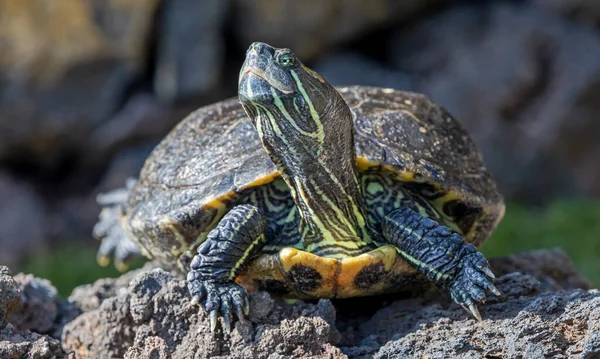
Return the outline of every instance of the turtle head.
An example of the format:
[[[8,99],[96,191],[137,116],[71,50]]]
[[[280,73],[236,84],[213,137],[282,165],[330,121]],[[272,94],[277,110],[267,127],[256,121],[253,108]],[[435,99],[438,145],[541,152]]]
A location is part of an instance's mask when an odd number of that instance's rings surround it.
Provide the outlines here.
[[[336,89],[315,72],[309,69],[288,49],[279,49],[257,41],[251,45],[247,52],[245,61],[240,72],[238,93],[240,102],[256,128],[265,149],[288,185],[303,220],[301,225],[304,244],[309,252],[318,253],[325,247],[329,252],[338,250],[346,256],[351,250],[361,251],[369,242],[361,195],[358,185],[354,144],[354,124],[351,110]],[[337,245],[338,241],[344,241],[345,246]]]
[[[245,61],[240,72],[238,93],[241,104],[254,123],[264,142],[276,147],[283,145],[287,146],[286,151],[294,150],[295,144],[303,146],[318,155],[326,151],[326,146],[337,147],[337,141],[347,137],[346,142],[351,141],[353,126],[350,110],[336,89],[316,73],[308,68],[288,49],[279,49],[263,43],[255,42],[248,49]],[[347,135],[340,138],[341,132]]]

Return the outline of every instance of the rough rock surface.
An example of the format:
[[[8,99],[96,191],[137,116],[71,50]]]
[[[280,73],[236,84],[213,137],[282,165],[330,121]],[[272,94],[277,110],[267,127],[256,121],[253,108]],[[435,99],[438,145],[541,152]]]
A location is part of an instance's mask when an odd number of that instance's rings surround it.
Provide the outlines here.
[[[62,349],[60,341],[47,335],[43,335],[29,330],[39,328],[48,333],[59,323],[55,321],[57,314],[56,289],[46,280],[36,278],[32,276],[19,274],[13,279],[7,267],[0,265],[0,359],[17,359],[21,358],[34,359],[47,359],[62,358],[66,355]],[[66,313],[71,313],[70,320],[75,316],[73,311],[66,306],[59,306]]]
[[[55,359],[67,357],[66,353],[62,350],[60,341],[49,336],[29,331],[18,332],[10,325],[0,329],[0,358],[5,359]]]
[[[19,287],[15,280],[11,276],[8,267],[4,266],[0,266],[0,328],[6,327],[7,321],[7,317],[13,312],[18,309],[21,303],[21,300]]]
[[[65,350],[75,352],[78,358],[111,356],[131,358],[290,358],[353,358],[442,357],[478,358],[486,356],[499,358],[536,357],[571,357],[592,358],[600,353],[599,341],[600,333],[600,293],[588,289],[589,283],[579,275],[566,255],[560,250],[543,250],[492,260],[492,267],[499,275],[496,283],[503,295],[480,307],[484,320],[478,323],[467,315],[462,308],[437,295],[403,299],[392,295],[332,301],[281,303],[264,292],[251,295],[251,315],[244,321],[238,322],[230,335],[219,330],[211,335],[206,312],[190,305],[184,282],[161,269],[146,268],[114,280],[103,280],[76,290],[71,298],[73,302],[86,306],[86,312],[65,327],[62,339]]]

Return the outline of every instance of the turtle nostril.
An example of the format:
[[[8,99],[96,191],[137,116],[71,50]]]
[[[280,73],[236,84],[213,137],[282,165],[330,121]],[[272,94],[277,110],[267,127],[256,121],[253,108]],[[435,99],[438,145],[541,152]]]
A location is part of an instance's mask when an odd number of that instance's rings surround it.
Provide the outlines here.
[[[251,44],[248,50],[248,52],[255,51],[253,52],[259,53],[261,43],[257,42],[255,42]]]

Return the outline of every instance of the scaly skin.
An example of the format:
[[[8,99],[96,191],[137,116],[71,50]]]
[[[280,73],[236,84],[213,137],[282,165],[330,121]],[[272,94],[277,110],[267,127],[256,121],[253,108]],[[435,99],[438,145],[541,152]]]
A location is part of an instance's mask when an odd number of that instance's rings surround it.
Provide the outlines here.
[[[205,242],[198,248],[197,253],[190,265],[191,269],[187,277],[188,287],[194,304],[200,303],[209,314],[211,323],[211,330],[215,330],[219,312],[223,318],[225,331],[229,332],[233,311],[241,320],[244,314],[248,314],[249,306],[246,290],[235,283],[235,279],[246,263],[259,253],[264,244],[266,229],[266,219],[259,209],[251,205],[238,205],[229,211],[209,234]]]
[[[399,253],[421,273],[425,275],[428,279],[447,290],[453,300],[472,313],[474,317],[481,321],[481,316],[475,304],[484,301],[486,297],[486,292],[491,292],[499,296],[500,292],[495,287],[493,283],[494,276],[487,261],[483,256],[472,244],[466,243],[462,237],[448,228],[407,208],[401,208],[390,213],[384,218],[383,227],[383,235],[389,242],[397,247]]]

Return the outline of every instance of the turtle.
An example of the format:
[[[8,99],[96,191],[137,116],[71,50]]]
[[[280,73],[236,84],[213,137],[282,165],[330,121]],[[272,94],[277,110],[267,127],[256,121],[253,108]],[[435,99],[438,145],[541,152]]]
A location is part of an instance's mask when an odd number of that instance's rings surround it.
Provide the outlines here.
[[[401,291],[413,291],[433,284],[450,295],[452,299],[481,321],[477,306],[491,294],[499,295],[490,266],[478,248],[490,235],[504,215],[504,201],[473,140],[449,112],[422,94],[386,88],[355,86],[337,88],[303,64],[291,50],[257,42],[249,47],[239,76],[238,97],[200,108],[183,120],[153,149],[137,178],[125,188],[98,198],[104,207],[93,233],[102,240],[98,255],[102,263],[112,254],[120,264],[137,251],[187,272],[187,285],[192,303],[204,306],[214,331],[220,316],[228,332],[234,316],[243,319],[248,313],[248,291],[265,290],[286,299],[345,298]]]

